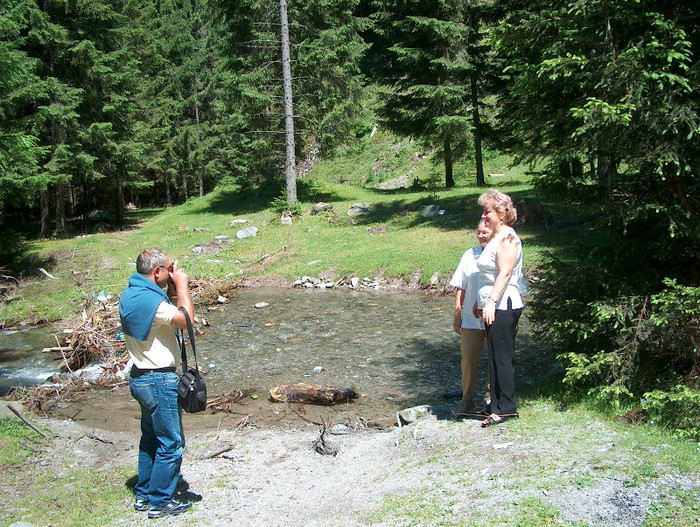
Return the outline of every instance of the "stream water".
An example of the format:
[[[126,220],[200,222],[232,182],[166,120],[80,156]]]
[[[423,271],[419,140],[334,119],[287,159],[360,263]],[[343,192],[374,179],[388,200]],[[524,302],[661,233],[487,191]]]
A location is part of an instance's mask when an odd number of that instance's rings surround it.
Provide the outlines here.
[[[259,396],[260,401],[267,400],[269,389],[277,385],[303,382],[343,388],[352,386],[361,396],[352,403],[357,413],[364,416],[391,416],[401,409],[420,404],[445,404],[457,401],[461,395],[459,337],[452,330],[453,296],[438,297],[401,293],[269,288],[239,290],[219,311],[201,312],[210,324],[197,339],[199,365],[207,370],[207,383],[210,396],[238,389]],[[14,383],[31,384],[44,380],[53,371],[50,359],[39,352],[42,347],[51,345],[52,338],[47,331],[36,330],[23,334],[4,334],[0,352],[2,388]],[[544,348],[530,338],[527,321],[523,317],[517,341],[517,381],[520,386],[537,383],[559,370]],[[478,396],[483,397],[486,372],[486,352],[480,367]]]
[[[32,328],[32,329],[12,331],[0,331],[0,396],[6,395],[12,386],[30,386],[42,383],[54,373],[58,373],[57,362],[53,360],[53,354],[40,353],[42,348],[56,344],[48,328]]]

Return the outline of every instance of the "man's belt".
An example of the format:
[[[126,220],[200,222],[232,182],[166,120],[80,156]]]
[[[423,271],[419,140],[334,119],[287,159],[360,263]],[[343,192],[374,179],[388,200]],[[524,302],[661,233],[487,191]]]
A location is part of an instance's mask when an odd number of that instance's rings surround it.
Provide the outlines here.
[[[169,367],[150,369],[141,369],[134,365],[132,365],[131,374],[130,372],[131,377],[138,377],[148,373],[155,373],[168,372],[175,373],[177,368],[173,367]]]

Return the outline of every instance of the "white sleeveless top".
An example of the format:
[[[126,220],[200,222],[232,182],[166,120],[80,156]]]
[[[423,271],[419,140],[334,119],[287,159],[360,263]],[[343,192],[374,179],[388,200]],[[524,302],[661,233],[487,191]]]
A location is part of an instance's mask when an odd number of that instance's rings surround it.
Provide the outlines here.
[[[519,309],[523,307],[522,294],[525,282],[522,270],[522,242],[512,227],[504,226],[500,232],[489,242],[477,260],[477,265],[479,269],[478,290],[478,309],[483,309],[492,292],[495,280],[499,272],[496,255],[498,247],[505,237],[511,235],[515,237],[518,245],[517,259],[512,274],[505,290],[496,306],[498,310],[508,310],[507,300],[511,299],[513,309]]]

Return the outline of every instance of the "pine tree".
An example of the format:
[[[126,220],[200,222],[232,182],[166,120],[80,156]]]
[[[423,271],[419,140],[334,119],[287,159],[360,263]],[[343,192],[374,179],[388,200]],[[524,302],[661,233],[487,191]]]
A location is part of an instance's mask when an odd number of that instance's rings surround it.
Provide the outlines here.
[[[466,0],[430,1],[408,0],[376,1],[375,30],[378,34],[373,52],[378,58],[377,78],[385,87],[381,111],[386,126],[398,133],[419,137],[438,149],[439,156],[444,160],[445,187],[454,187],[453,161],[465,152],[470,130],[477,126],[477,146],[481,142],[479,109],[480,101],[479,93],[480,58],[476,52],[479,40],[478,15],[475,4]]]
[[[243,178],[277,177],[284,162],[284,103],[279,2],[271,0],[214,1],[220,25],[217,29],[225,43],[227,66],[232,75],[227,84],[228,110],[241,125],[237,139],[245,158],[241,166]],[[356,1],[344,2],[337,0],[307,0],[288,4],[288,17],[290,32],[290,45],[296,155],[305,150],[312,142],[333,136],[343,115],[354,111],[361,89],[359,63],[365,46],[359,34],[361,22],[352,15]]]

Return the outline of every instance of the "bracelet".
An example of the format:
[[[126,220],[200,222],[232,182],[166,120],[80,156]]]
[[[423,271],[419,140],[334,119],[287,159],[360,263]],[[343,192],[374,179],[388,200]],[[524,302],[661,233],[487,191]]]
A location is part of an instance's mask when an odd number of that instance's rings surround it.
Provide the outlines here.
[[[496,305],[498,302],[498,300],[490,296],[487,300],[492,300]]]

